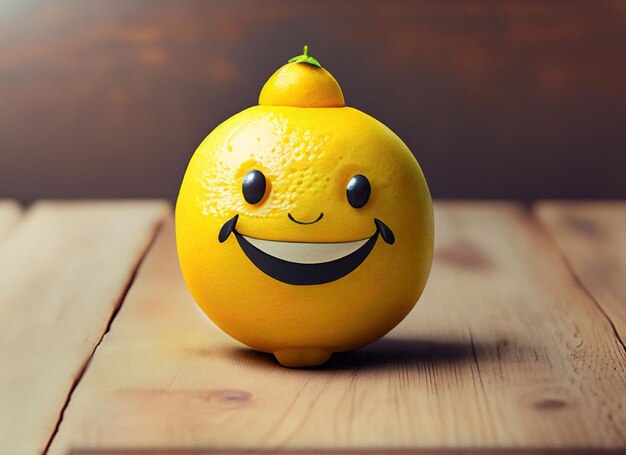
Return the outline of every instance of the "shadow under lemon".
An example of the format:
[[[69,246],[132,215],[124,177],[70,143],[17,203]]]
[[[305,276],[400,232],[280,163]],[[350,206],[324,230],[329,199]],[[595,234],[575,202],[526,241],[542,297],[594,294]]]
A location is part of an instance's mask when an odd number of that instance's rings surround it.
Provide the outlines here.
[[[490,340],[440,340],[417,339],[394,337],[384,337],[374,342],[356,350],[334,354],[328,362],[323,365],[312,369],[324,371],[335,371],[359,369],[365,370],[391,369],[398,365],[441,364],[476,362],[478,357],[488,357],[496,352],[502,341]],[[227,354],[235,359],[265,367],[272,364],[280,366],[272,354],[255,351],[242,346],[230,348]]]

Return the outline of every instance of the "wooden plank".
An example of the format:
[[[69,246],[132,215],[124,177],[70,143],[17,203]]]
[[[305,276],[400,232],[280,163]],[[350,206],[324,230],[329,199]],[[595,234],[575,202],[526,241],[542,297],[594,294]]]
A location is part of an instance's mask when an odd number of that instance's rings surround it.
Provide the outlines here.
[[[0,200],[0,244],[4,241],[5,237],[15,225],[17,221],[21,215],[22,211],[20,205],[16,201],[10,200]]]
[[[580,281],[613,324],[623,343],[626,339],[626,202],[542,202],[535,205],[535,213],[551,234],[561,251],[565,259]]]
[[[0,445],[3,453],[39,453],[44,451],[57,426],[59,418],[74,384],[80,377],[97,344],[100,340],[130,281],[134,271],[168,210],[167,204],[160,202],[99,202],[95,203],[39,203],[32,208],[10,238],[0,249],[0,383]]]
[[[574,283],[554,244],[527,211],[515,205],[495,204],[440,204],[436,207],[437,235],[436,260],[424,298],[400,326],[383,339],[357,351],[335,356],[323,369],[292,370],[279,367],[269,356],[252,352],[236,343],[213,326],[192,302],[178,270],[172,224],[167,225],[142,266],[122,308],[74,394],[50,451],[63,454],[68,449],[156,449],[160,448],[298,450],[473,448],[626,448],[626,409],[622,397],[626,396],[626,357],[610,326],[586,293]]]
[[[295,449],[263,451],[263,455],[395,455],[590,455],[589,449],[492,449],[443,449],[434,448],[430,449],[401,449],[392,451],[384,449],[372,449],[320,450]],[[119,450],[113,449],[87,449],[83,450],[73,450],[68,453],[72,455],[250,455],[255,451],[244,449],[225,450],[221,449],[207,450],[201,449],[197,450],[191,449],[123,449]],[[591,453],[599,453],[603,455],[624,455],[624,451],[620,449],[604,449],[600,450],[591,450]]]

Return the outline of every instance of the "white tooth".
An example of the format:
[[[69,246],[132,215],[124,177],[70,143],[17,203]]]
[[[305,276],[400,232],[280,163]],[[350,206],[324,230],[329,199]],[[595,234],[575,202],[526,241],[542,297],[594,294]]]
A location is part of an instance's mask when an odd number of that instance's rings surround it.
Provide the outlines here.
[[[272,241],[243,236],[252,245],[264,252],[274,257],[290,262],[308,264],[315,264],[327,262],[342,258],[352,253],[357,250],[366,243],[369,239],[355,241],[335,243],[317,243],[295,242]]]

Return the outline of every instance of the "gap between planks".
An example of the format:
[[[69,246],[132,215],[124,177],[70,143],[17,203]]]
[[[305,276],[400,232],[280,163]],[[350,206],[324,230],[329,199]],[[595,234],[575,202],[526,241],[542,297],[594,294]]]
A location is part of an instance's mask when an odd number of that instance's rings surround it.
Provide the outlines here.
[[[102,335],[119,301],[120,295],[154,235],[154,231],[171,211],[167,203],[152,201],[42,202],[33,205],[0,249],[0,361],[12,367],[0,370],[0,446],[8,453],[35,453],[44,451],[59,424],[60,414]]]
[[[560,251],[564,262],[570,270],[578,285],[585,290],[612,327],[615,336],[625,351],[626,349],[626,201],[540,201],[533,206],[533,212],[545,228]]]
[[[123,289],[107,323],[107,325],[96,345],[78,374],[68,392],[67,397],[62,407],[54,430],[49,439],[43,452],[47,453],[52,442],[55,437],[62,422],[64,414],[75,390],[88,368],[98,348],[110,330],[111,325],[118,313],[135,279],[143,261],[152,247],[164,224],[164,220],[161,220],[156,226],[152,235],[145,249],[140,255],[132,270],[131,276]]]

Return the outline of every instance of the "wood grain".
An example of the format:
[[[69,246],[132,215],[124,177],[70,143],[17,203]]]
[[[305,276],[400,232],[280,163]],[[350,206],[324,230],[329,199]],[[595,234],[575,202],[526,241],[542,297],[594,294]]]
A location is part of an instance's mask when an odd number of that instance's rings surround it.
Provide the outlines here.
[[[0,200],[0,245],[4,241],[5,237],[10,230],[14,227],[22,212],[21,208],[16,201],[8,200]]]
[[[0,392],[0,445],[2,453],[31,454],[43,452],[55,430],[69,393],[80,376],[120,302],[136,267],[154,235],[158,225],[169,211],[163,202],[101,202],[97,203],[38,203],[28,213],[16,231],[0,249]]]
[[[270,356],[255,353],[236,343],[214,327],[192,302],[178,270],[172,224],[166,225],[144,263],[115,321],[71,399],[50,452],[57,455],[69,449],[218,449],[309,450],[508,448],[626,448],[626,410],[622,398],[626,395],[626,356],[606,319],[585,292],[577,285],[548,236],[526,210],[513,204],[438,204],[436,209],[437,231],[436,261],[425,295],[407,319],[389,335],[364,349],[335,356],[323,369],[291,370],[278,366]]]
[[[626,202],[545,202],[535,205],[535,213],[548,230],[559,247],[565,259],[580,281],[613,324],[623,344],[626,340]]]

